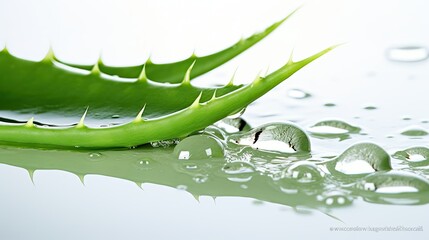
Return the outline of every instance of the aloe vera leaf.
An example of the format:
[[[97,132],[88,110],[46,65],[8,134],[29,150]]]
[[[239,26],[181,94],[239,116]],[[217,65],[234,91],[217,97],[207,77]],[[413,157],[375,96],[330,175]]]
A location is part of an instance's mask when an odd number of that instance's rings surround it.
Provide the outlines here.
[[[265,77],[259,77],[250,84],[234,89],[223,88],[218,96],[216,89],[199,89],[192,86],[187,78],[177,85],[153,83],[144,78],[132,83],[127,83],[110,81],[103,78],[96,67],[89,75],[82,75],[57,68],[49,58],[39,62],[32,62],[16,59],[4,50],[0,56],[0,72],[2,77],[0,81],[0,109],[30,106],[40,110],[52,110],[76,112],[76,108],[79,104],[95,106],[99,109],[116,107],[129,110],[136,106],[146,105],[145,113],[140,112],[134,121],[118,126],[106,128],[90,128],[84,125],[84,119],[86,112],[77,126],[68,128],[49,128],[34,126],[32,118],[26,125],[0,125],[0,141],[12,143],[17,143],[58,146],[96,148],[123,147],[131,147],[159,140],[184,137],[213,123],[243,108],[269,91],[306,65],[333,49],[330,47],[316,54],[298,62],[290,61],[282,67]],[[158,116],[143,120],[142,113],[144,117],[156,115]]]
[[[105,65],[100,59],[97,63],[100,71],[109,75],[116,75],[125,78],[138,78],[144,66],[147,77],[156,82],[171,83],[180,83],[182,80],[185,73],[191,64],[194,62],[196,63],[190,76],[194,80],[196,77],[208,72],[227,62],[238,55],[257,43],[266,37],[277,28],[297,11],[297,9],[283,19],[271,25],[261,32],[255,34],[245,39],[241,39],[233,45],[216,53],[205,56],[199,57],[193,54],[188,58],[177,62],[160,64],[154,63],[149,59],[145,64],[135,66],[119,67]],[[57,61],[69,66],[86,70],[90,70],[94,68],[94,65],[82,65],[66,63],[56,59]]]

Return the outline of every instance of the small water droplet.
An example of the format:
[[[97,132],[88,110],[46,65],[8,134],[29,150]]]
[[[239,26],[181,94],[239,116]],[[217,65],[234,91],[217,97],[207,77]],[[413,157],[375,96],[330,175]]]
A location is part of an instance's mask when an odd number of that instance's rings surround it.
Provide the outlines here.
[[[219,121],[214,124],[216,126],[222,129],[228,133],[235,133],[243,131],[247,131],[251,129],[250,125],[244,120],[241,118],[235,118],[233,119],[227,118],[224,119]]]
[[[326,121],[322,121],[317,123],[311,127],[309,128],[309,132],[316,136],[329,138],[338,137],[341,139],[345,139],[348,134],[356,134],[360,132],[361,128],[354,126],[351,125],[343,121],[335,120],[328,120]]]
[[[294,179],[296,181],[300,183],[311,183],[318,182],[322,181],[323,175],[324,175],[317,166],[309,163],[298,162],[298,163],[293,164],[284,171],[283,174],[282,178]]]
[[[193,180],[197,183],[204,183],[208,180],[208,176],[207,175],[199,174],[195,176],[194,175]]]
[[[335,206],[337,207],[349,205],[352,203],[352,199],[348,196],[348,194],[342,191],[339,191],[333,190],[331,191],[325,192],[321,195],[318,196],[317,199],[322,202],[324,202],[324,204],[331,207],[331,206]]]
[[[404,47],[400,47],[392,48],[388,49],[386,54],[388,59],[392,61],[407,62],[413,62],[422,61],[428,58],[429,54],[428,49],[422,46],[402,46]]]
[[[344,174],[350,175],[371,173],[377,171],[388,170],[392,169],[391,167],[390,158],[389,154],[383,149],[377,145],[370,143],[360,143],[352,146],[345,150],[343,153],[328,164],[328,168],[335,173],[335,171],[340,172]],[[334,166],[334,169],[331,168]]]
[[[374,106],[367,106],[363,108],[366,110],[375,110],[378,108]]]
[[[222,170],[226,175],[228,180],[235,182],[246,182],[250,181],[255,173],[255,171],[254,166],[250,164],[245,162],[241,162],[237,161],[238,162],[232,162],[225,164]]]
[[[409,127],[401,132],[402,135],[406,136],[415,137],[424,136],[428,135],[428,132],[425,130],[419,127]]]
[[[309,152],[311,148],[310,145],[310,141],[308,137],[303,130],[292,124],[288,123],[273,123],[271,124],[266,124],[245,133],[237,134],[233,134],[228,138],[228,142],[234,143],[239,145],[250,146],[255,149],[261,150],[281,152],[287,153],[304,152]]]
[[[185,167],[185,169],[190,170],[194,170],[198,169],[198,166],[194,164],[186,164]]]
[[[224,157],[224,149],[222,145],[218,140],[211,136],[205,135],[193,135],[182,140],[174,149],[174,153],[177,158],[182,160],[193,159],[206,159],[220,157]]]
[[[120,118],[120,115],[114,114],[116,115],[112,115],[111,118],[115,119]]]
[[[145,170],[151,169],[151,165],[150,167],[151,162],[149,160],[145,159],[143,159],[135,161],[135,166],[138,168],[136,169]]]
[[[357,188],[368,191],[374,191],[378,193],[386,193],[390,194],[405,193],[414,193],[418,192],[429,191],[429,180],[419,175],[410,172],[400,171],[390,171],[388,172],[380,172],[368,175],[360,182],[356,186]]]
[[[244,109],[241,109],[238,111],[234,113],[233,113],[226,118],[233,119],[238,118],[242,116],[244,113],[246,109],[247,108],[242,108]]]
[[[324,106],[327,107],[334,107],[337,105],[333,103],[325,103]]]
[[[93,153],[89,153],[89,155],[90,159],[94,160],[98,159],[102,157],[102,154],[97,152],[91,152]]]
[[[291,89],[288,91],[288,95],[290,98],[299,99],[303,99],[311,97],[311,94],[310,94],[299,89]]]
[[[425,123],[423,124],[428,123],[429,123],[429,120],[422,120],[421,123]]]
[[[403,117],[402,120],[408,121],[412,119],[411,117]]]
[[[182,191],[186,191],[188,187],[185,185],[179,185],[175,188]]]

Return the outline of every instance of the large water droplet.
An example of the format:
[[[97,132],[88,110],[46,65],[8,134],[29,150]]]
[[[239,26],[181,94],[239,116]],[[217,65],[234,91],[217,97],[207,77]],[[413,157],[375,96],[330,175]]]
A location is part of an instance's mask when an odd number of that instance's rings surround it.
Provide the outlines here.
[[[344,139],[348,138],[349,133],[350,134],[359,133],[361,130],[361,128],[354,126],[351,125],[343,121],[337,120],[325,120],[327,121],[322,121],[317,123],[311,127],[309,128],[309,132],[316,137],[327,138],[337,138]]]
[[[224,150],[222,144],[217,140],[213,137],[205,135],[195,135],[186,138],[181,141],[174,149],[174,153],[177,158],[182,160],[191,159],[206,159],[220,157],[224,157]]]
[[[290,153],[301,152],[310,152],[310,141],[308,137],[303,130],[292,124],[288,123],[271,123],[256,128],[248,132],[240,134],[233,134],[228,138],[228,142],[235,143],[241,145],[250,146],[255,149],[262,150],[282,152]]]
[[[222,170],[226,175],[228,180],[235,182],[247,182],[251,180],[255,171],[255,170],[254,166],[250,164],[245,162],[241,162],[237,161],[238,162],[232,162],[225,164]]]
[[[392,61],[409,62],[415,62],[424,60],[428,58],[429,54],[428,49],[424,47],[420,46],[402,46],[404,47],[400,47],[392,48],[388,49],[386,54],[388,59]]]
[[[291,98],[298,99],[302,99],[311,97],[311,94],[310,94],[299,89],[290,89],[288,92],[288,96]]]
[[[429,191],[429,180],[419,175],[413,173],[401,171],[389,171],[391,172],[377,173],[371,174],[367,176],[360,182],[355,186],[358,188],[367,191],[372,191],[380,193],[387,193],[391,194],[400,193],[409,193],[424,192]]]
[[[343,153],[328,164],[328,168],[335,173],[335,171],[348,175],[361,174],[371,173],[376,171],[391,170],[391,166],[390,157],[388,153],[383,149],[377,145],[370,143],[360,143],[352,146],[345,150]]]

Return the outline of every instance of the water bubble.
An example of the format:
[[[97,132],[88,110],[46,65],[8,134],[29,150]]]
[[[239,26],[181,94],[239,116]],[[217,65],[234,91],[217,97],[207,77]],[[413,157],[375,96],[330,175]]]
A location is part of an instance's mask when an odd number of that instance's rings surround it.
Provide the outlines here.
[[[89,153],[89,155],[88,155],[91,160],[99,160],[102,156],[102,154],[98,152],[91,152],[93,153]]]
[[[179,139],[167,139],[169,140],[165,140],[150,142],[151,146],[157,148],[161,147],[166,148],[179,143]]]
[[[324,106],[327,107],[333,107],[337,105],[333,103],[332,103],[325,103]]]
[[[255,173],[255,169],[254,166],[249,163],[236,161],[237,162],[232,162],[228,163],[223,166],[222,170],[226,175],[228,180],[235,182],[246,182],[250,181]]]
[[[408,121],[412,119],[411,117],[403,117],[402,120]]]
[[[220,142],[211,136],[203,135],[195,135],[186,138],[181,141],[174,149],[174,154],[177,158],[182,160],[191,159],[206,159],[220,157],[224,157],[224,151],[223,147]]]
[[[216,126],[222,129],[228,133],[234,133],[243,131],[247,131],[251,129],[250,125],[244,120],[241,118],[236,118],[232,119],[230,118],[226,118],[224,119],[219,121],[214,124]]]
[[[288,123],[272,123],[270,124],[263,125],[245,133],[237,134],[233,134],[228,138],[228,142],[229,142],[241,145],[250,146],[255,149],[271,151],[283,152],[287,153],[304,152],[310,152],[310,141],[308,137],[303,130],[292,124]]]
[[[313,135],[317,137],[330,138],[335,138],[337,137],[341,139],[347,139],[349,134],[359,133],[361,130],[361,128],[354,126],[351,125],[343,121],[337,120],[325,120],[327,121],[322,121],[317,123],[311,127],[309,128],[309,132]]]
[[[208,176],[207,175],[199,174],[195,176],[194,175],[193,180],[197,183],[204,183],[208,180]]]
[[[114,114],[116,115],[112,115],[111,118],[116,119],[122,117],[120,115]]]
[[[244,113],[246,109],[247,108],[242,108],[244,109],[240,109],[239,111],[233,113],[226,118],[232,119],[235,119],[241,117]]]
[[[359,189],[367,191],[373,191],[379,193],[395,194],[400,193],[409,193],[424,192],[429,191],[429,180],[419,175],[413,173],[402,171],[390,171],[388,172],[384,172],[374,173],[367,176],[360,182],[355,186]]]
[[[392,61],[407,62],[413,62],[422,61],[428,58],[429,54],[428,49],[422,46],[402,46],[404,47],[400,47],[392,48],[388,49],[386,54],[388,59]]]
[[[378,108],[374,106],[373,106],[368,106],[363,108],[366,110],[374,110]]]
[[[334,206],[339,207],[349,205],[352,203],[352,199],[350,198],[346,192],[336,190],[333,190],[325,192],[317,197],[317,200],[324,203],[326,205],[330,207]]]
[[[398,159],[405,160],[412,162],[417,162],[429,160],[429,148],[425,147],[413,147],[401,151],[397,151],[397,152],[393,154],[393,158],[394,157]]]
[[[311,94],[310,94],[299,89],[291,89],[288,91],[288,95],[290,98],[299,99],[303,99],[311,97]]]
[[[409,127],[401,132],[402,135],[407,136],[415,137],[424,136],[428,135],[428,132],[425,130],[419,127]]]
[[[143,170],[147,170],[151,168],[150,165],[150,161],[145,159],[141,159],[143,160],[137,160],[135,163],[135,165],[138,169]]]
[[[176,189],[184,191],[186,191],[188,187],[185,185],[178,185],[176,188]]]
[[[377,145],[370,143],[360,143],[352,146],[347,149],[339,156],[332,161],[328,166],[332,170],[345,174],[350,175],[371,173],[377,171],[390,170],[391,168],[390,156],[386,151]],[[331,167],[334,166],[334,169]]]
[[[291,166],[284,170],[282,177],[283,178],[293,179],[294,180],[300,183],[308,183],[321,182],[324,174],[320,170],[316,165],[309,163],[297,162],[299,163],[292,164]]]

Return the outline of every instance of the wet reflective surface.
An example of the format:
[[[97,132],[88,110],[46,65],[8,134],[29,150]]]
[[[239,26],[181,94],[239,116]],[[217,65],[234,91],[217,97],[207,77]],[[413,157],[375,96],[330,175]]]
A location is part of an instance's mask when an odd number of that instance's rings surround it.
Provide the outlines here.
[[[284,46],[287,39],[295,42],[296,59],[344,39],[344,31],[351,41],[328,56],[315,63],[248,107],[244,113],[238,113],[186,139],[174,139],[156,142],[138,148],[89,151],[58,150],[0,145],[1,239],[133,239],[137,238],[158,239],[257,239],[314,238],[327,237],[335,239],[353,238],[380,239],[426,239],[429,190],[428,113],[425,99],[428,87],[427,36],[424,24],[412,19],[426,19],[426,10],[415,1],[399,4],[388,1],[351,1],[347,5],[341,1],[327,1],[326,6],[308,4],[296,19],[269,39],[231,63],[196,80],[195,85],[214,80],[226,84],[238,64],[237,82],[251,80],[264,65],[280,65],[287,61],[292,46]],[[233,33],[243,33],[242,28],[229,29],[230,21],[217,19],[216,24],[222,24],[225,32],[216,32],[217,38],[190,27],[197,25],[194,20],[186,27],[165,27],[165,33],[175,37],[175,43],[153,44],[153,57],[167,61],[182,58],[192,51],[190,38],[201,46],[211,42],[215,45],[201,51],[208,53],[228,44],[223,40]],[[60,54],[80,62],[98,58],[97,46],[104,45],[103,57],[108,61],[124,63],[123,49],[102,38],[93,43],[77,42],[78,46],[71,44],[73,34],[61,32],[54,41]],[[32,30],[21,26],[21,32],[9,30],[12,34],[0,34],[0,41],[5,41],[22,56],[36,56],[32,49],[42,49],[40,57],[45,53],[45,45],[21,40]],[[399,226],[424,226],[425,232],[368,233],[352,232],[334,233],[328,229],[333,226]],[[259,26],[253,17],[256,13],[274,17],[265,24],[283,17],[289,6],[282,1],[274,1],[263,6],[251,5],[246,25],[251,33]],[[126,59],[134,57],[135,62],[146,60],[139,42],[131,43],[127,39],[150,39],[144,34],[136,36],[118,29],[114,33],[123,37],[119,46],[127,46]],[[36,116],[38,125],[71,126],[81,117],[67,118],[41,113]],[[32,113],[0,111],[1,124],[22,124],[32,117]],[[89,117],[88,124],[105,127],[131,121],[120,115],[112,115],[107,118]],[[315,21],[311,16],[316,16],[323,26],[333,26],[336,32],[318,32],[318,28],[311,28]],[[74,33],[82,31],[82,25],[65,28]],[[200,38],[182,33],[186,30],[200,33]],[[380,17],[380,13],[393,12],[399,15]],[[142,29],[129,20],[130,29]],[[84,31],[101,34],[92,27]],[[59,15],[61,9],[50,3]],[[382,28],[390,35],[379,35]],[[157,42],[164,36],[152,36]],[[4,18],[0,24],[12,21]],[[241,8],[236,6],[232,16]],[[346,23],[340,28],[336,22]],[[198,17],[204,22],[204,14]],[[214,27],[206,27],[214,32]]]

